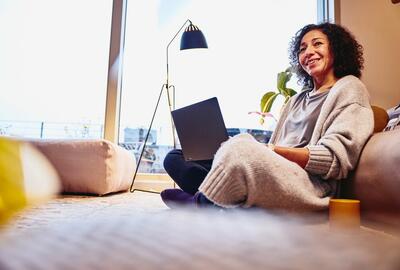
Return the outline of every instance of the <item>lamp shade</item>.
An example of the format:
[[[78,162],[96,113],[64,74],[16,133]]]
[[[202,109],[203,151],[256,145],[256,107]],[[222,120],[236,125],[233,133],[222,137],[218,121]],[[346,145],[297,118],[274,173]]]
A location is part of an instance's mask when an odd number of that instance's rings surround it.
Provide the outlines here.
[[[183,34],[181,39],[180,50],[192,49],[197,48],[208,48],[208,46],[205,38],[203,34],[199,29],[198,27],[192,24],[190,24],[185,30]]]

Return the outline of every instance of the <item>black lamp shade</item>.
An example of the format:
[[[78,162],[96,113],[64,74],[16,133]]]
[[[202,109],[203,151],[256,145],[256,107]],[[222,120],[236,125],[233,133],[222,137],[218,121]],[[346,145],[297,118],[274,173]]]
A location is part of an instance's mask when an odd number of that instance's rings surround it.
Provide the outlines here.
[[[192,24],[190,24],[182,35],[180,47],[180,50],[192,49],[197,48],[208,48],[208,46],[205,38],[203,34],[199,29],[198,27]]]

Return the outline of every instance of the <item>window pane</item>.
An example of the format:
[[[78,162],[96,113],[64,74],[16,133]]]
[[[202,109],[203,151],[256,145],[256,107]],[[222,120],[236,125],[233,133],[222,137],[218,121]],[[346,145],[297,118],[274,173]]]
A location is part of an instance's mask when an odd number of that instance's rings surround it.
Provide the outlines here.
[[[112,0],[71,0],[67,1],[39,0],[1,0],[0,5],[0,32],[2,37],[0,45],[0,134],[13,135],[38,138],[101,138],[104,119],[111,20]]]
[[[120,143],[130,147],[137,156],[148,127],[162,85],[166,79],[166,47],[184,22],[189,19],[202,30],[207,40],[209,49],[179,51],[181,33],[172,43],[169,49],[169,75],[170,83],[176,86],[176,104],[177,108],[215,96],[218,98],[227,128],[238,128],[242,131],[254,130],[258,131],[273,130],[275,123],[271,120],[267,121],[267,125],[261,126],[257,115],[247,113],[258,110],[261,97],[266,91],[275,90],[277,73],[288,68],[288,44],[295,32],[306,24],[317,22],[317,1],[313,0],[294,1],[290,0],[275,1],[257,0],[247,1],[217,0],[188,1],[176,0],[156,0],[138,1],[130,0],[128,4],[124,62],[121,123],[120,130]],[[172,146],[171,122],[165,95],[158,110],[151,132],[152,137],[147,148],[144,165],[139,171],[144,172],[163,172],[162,162],[165,155]],[[290,85],[298,89],[294,78]]]

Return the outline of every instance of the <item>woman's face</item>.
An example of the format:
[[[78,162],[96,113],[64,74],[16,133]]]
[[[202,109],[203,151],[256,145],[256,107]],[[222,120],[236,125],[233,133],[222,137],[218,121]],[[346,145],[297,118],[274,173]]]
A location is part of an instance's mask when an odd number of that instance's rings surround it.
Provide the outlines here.
[[[301,41],[299,52],[299,62],[301,66],[313,79],[321,82],[325,80],[329,75],[333,75],[333,56],[331,52],[328,37],[324,33],[319,30],[312,30],[305,34]]]

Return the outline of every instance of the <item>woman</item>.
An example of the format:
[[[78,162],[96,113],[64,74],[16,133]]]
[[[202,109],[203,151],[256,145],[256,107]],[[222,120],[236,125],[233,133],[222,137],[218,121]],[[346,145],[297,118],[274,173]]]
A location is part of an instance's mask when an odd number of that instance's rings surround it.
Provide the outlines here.
[[[290,45],[290,62],[305,90],[292,97],[283,110],[267,148],[248,134],[237,135],[223,144],[217,152],[213,161],[195,162],[184,162],[181,150],[173,150],[167,156],[164,162],[164,166],[167,172],[182,189],[170,189],[162,192],[162,198],[169,206],[173,203],[202,205],[213,204],[225,207],[261,207],[265,208],[302,211],[311,210],[321,210],[327,208],[330,198],[337,194],[339,180],[346,178],[349,172],[355,168],[362,148],[373,131],[373,115],[369,102],[369,96],[363,83],[359,80],[363,66],[362,47],[347,30],[337,24],[324,23],[307,25],[297,32]]]

